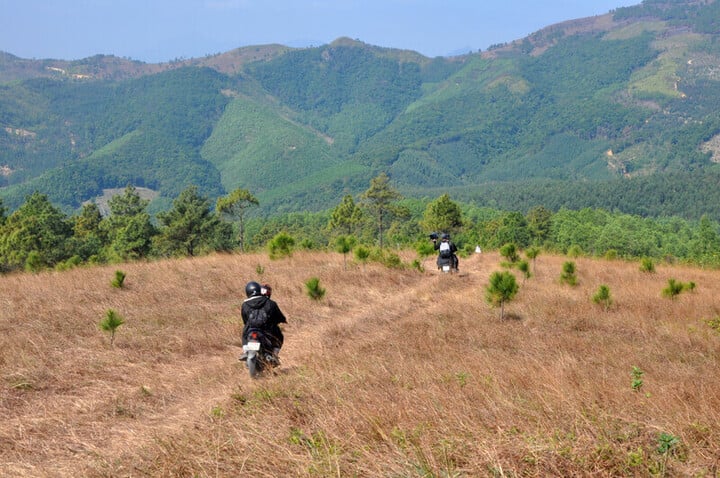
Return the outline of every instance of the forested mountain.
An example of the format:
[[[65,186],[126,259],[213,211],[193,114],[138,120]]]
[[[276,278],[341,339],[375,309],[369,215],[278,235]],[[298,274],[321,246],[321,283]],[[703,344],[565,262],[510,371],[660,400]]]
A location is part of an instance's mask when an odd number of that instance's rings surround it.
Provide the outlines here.
[[[265,213],[328,209],[344,195],[364,191],[370,178],[385,170],[403,193],[420,198],[447,192],[459,199],[506,209],[526,210],[540,204],[552,209],[592,206],[645,215],[720,216],[720,2],[691,0],[646,0],[638,6],[617,9],[610,14],[553,25],[515,42],[459,57],[429,59],[414,52],[380,48],[344,38],[316,48],[295,49],[276,45],[248,47],[218,55],[154,65],[101,55],[80,61],[27,60],[0,53],[0,197],[9,209],[17,208],[32,191],[40,191],[64,209],[74,210],[106,189],[132,185],[157,190],[160,204],[167,204],[191,183],[211,199],[240,187],[253,191]]]

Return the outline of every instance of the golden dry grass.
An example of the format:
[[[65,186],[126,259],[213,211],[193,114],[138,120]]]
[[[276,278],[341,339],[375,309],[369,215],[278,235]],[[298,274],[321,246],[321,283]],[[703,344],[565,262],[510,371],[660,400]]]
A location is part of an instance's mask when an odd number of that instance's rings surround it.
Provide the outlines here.
[[[564,256],[540,255],[533,278],[521,283],[519,294],[506,306],[507,320],[485,302],[484,288],[491,273],[500,269],[501,257],[486,253],[461,261],[461,277],[371,265],[344,270],[342,255],[298,252],[291,258],[272,262],[264,255],[224,255],[0,277],[0,475],[41,477],[196,476],[319,477],[538,476],[717,476],[720,471],[720,335],[705,322],[719,315],[720,272],[661,265],[655,274],[640,273],[638,263],[576,259],[579,283],[575,288],[558,283]],[[282,366],[273,376],[253,381],[236,358],[239,353],[239,309],[246,281],[256,278],[259,264],[288,320]],[[114,348],[97,324],[111,307],[127,320],[118,330]],[[673,301],[660,296],[670,277],[698,285]],[[304,290],[304,281],[316,275],[328,292],[321,302],[310,301]],[[615,303],[607,312],[590,300],[600,284],[608,284]],[[658,453],[661,432],[680,439],[671,453]],[[109,285],[116,268],[127,273],[125,289],[114,289]],[[631,388],[633,366],[644,372],[641,390]]]

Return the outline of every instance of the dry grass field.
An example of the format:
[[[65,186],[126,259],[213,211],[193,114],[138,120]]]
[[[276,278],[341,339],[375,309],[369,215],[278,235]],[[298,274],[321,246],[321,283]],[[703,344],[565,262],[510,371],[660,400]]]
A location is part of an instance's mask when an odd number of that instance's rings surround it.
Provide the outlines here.
[[[263,254],[228,255],[75,269],[70,271],[0,276],[0,477],[369,477],[720,476],[720,325],[720,272],[659,264],[654,274],[642,273],[637,263],[576,258],[578,286],[562,285],[559,278],[565,257],[540,254],[531,279],[518,278],[520,292],[506,307],[506,319],[484,301],[490,273],[501,270],[499,255],[483,253],[461,261],[461,276],[440,275],[427,259],[427,271],[389,269],[375,263],[344,269],[342,255],[304,252],[272,262]],[[253,381],[239,362],[240,306],[246,281],[253,279],[267,281],[288,320],[282,366],[269,376]],[[112,345],[98,324],[110,308],[125,318]],[[673,300],[661,296],[669,278],[697,284]],[[614,302],[607,311],[590,299],[601,283],[609,286]],[[306,295],[304,282],[315,275],[328,292],[320,302]],[[109,286],[117,268],[128,274],[122,289]]]

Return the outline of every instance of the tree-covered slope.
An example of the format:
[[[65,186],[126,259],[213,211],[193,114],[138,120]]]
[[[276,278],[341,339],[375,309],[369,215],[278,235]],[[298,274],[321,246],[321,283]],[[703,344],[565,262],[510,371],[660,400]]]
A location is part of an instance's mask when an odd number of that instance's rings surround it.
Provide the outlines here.
[[[308,125],[300,123],[278,112],[277,106],[256,101],[244,96],[239,96],[230,103],[201,150],[202,157],[220,171],[225,189],[229,191],[239,187],[253,191],[262,202],[285,203],[293,197],[293,192],[302,194],[317,188],[322,188],[336,181],[344,182],[348,177],[358,173],[357,168],[343,162],[333,139]],[[311,201],[316,208],[321,205],[305,197],[304,202]],[[335,193],[327,192],[322,196],[325,201],[329,194],[334,197]]]
[[[549,205],[581,182],[596,191],[598,205],[660,213],[656,205],[616,205],[617,193],[596,184],[609,184],[642,202],[651,198],[633,192],[639,183],[627,179],[662,176],[652,183],[685,188],[688,174],[699,182],[712,178],[720,157],[720,42],[720,7],[718,2],[644,0],[643,4],[606,15],[556,24],[515,42],[461,57],[430,59],[416,53],[376,47],[344,38],[316,48],[296,49],[273,46],[241,49],[226,54],[151,67],[100,57],[55,67],[49,59],[36,64],[5,55],[0,60],[0,160],[0,197],[13,209],[33,190],[41,190],[65,208],[75,208],[104,189],[132,184],[156,189],[166,201],[191,183],[213,198],[241,186],[258,194],[264,212],[327,209],[345,194],[362,192],[375,174],[385,170],[402,190],[419,196],[443,189],[461,191],[492,189],[512,183],[513,189]],[[693,203],[685,214],[709,212],[708,203]],[[575,207],[584,207],[590,198],[575,194]],[[553,185],[553,191],[537,187],[538,181]],[[66,73],[47,76],[56,67]],[[100,72],[95,76],[70,72]]]
[[[39,189],[64,206],[78,207],[80,203],[99,194],[103,188],[123,187],[129,183],[156,189],[167,197],[174,197],[189,184],[197,184],[204,192],[215,195],[222,193],[219,173],[199,155],[199,149],[209,136],[230,98],[221,92],[232,86],[232,81],[212,69],[202,68],[186,68],[121,82],[78,82],[37,79],[2,87],[2,97],[15,99],[1,102],[4,122],[13,126],[0,137],[4,147],[0,155],[0,161],[11,173],[3,178],[7,187],[4,192],[11,205],[17,204],[24,194]]]

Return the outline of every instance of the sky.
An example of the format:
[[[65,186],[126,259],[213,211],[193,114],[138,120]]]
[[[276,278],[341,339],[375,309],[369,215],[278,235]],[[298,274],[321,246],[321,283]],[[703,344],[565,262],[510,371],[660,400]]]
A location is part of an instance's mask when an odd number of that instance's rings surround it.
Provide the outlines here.
[[[25,59],[78,60],[102,53],[152,63],[200,57],[228,51],[239,47],[275,43],[295,47],[320,46],[340,37],[348,37],[376,46],[414,50],[428,57],[447,56],[487,49],[491,45],[513,41],[554,23],[606,13],[615,8],[640,4],[641,0],[0,0],[0,50]]]

